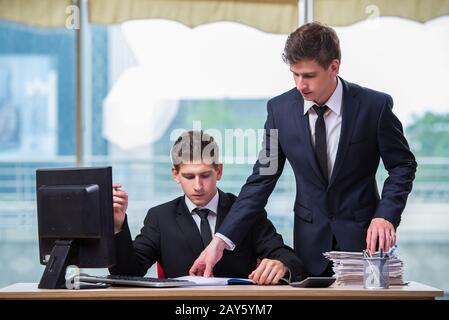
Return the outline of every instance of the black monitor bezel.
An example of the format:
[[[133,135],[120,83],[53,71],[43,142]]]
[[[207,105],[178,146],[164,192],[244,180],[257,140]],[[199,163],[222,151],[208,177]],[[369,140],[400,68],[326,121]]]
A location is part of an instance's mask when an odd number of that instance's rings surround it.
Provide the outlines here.
[[[77,266],[81,268],[109,268],[115,265],[114,226],[114,217],[112,197],[112,167],[88,167],[36,169],[37,216],[38,220],[39,248],[40,263],[45,266],[48,261],[47,257],[49,256],[57,240],[72,240],[75,247],[73,253],[69,258],[68,264]],[[100,217],[101,225],[99,238],[87,239],[77,239],[62,237],[55,238],[42,235],[43,226],[41,225],[43,220],[41,217],[44,213],[40,210],[39,187],[46,185],[88,185],[95,184],[99,186],[100,194]]]

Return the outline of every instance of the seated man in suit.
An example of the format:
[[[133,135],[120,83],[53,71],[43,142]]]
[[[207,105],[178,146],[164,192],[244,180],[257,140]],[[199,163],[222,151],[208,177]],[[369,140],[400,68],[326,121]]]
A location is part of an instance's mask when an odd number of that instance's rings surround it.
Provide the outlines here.
[[[111,274],[143,276],[156,261],[163,267],[166,277],[171,278],[188,275],[191,266],[196,258],[212,239],[214,232],[220,225],[236,199],[235,195],[223,192],[216,187],[216,183],[222,177],[223,165],[218,162],[218,146],[212,137],[200,131],[190,131],[181,135],[174,144],[171,155],[173,163],[172,174],[174,179],[181,187],[185,195],[150,209],[147,214],[140,234],[132,241],[125,213],[128,202],[127,194],[122,190],[113,190],[116,254],[116,266],[110,269]],[[217,277],[228,277],[249,278],[259,284],[277,284],[282,277],[288,277],[292,281],[303,280],[305,273],[302,263],[290,248],[283,243],[282,236],[277,234],[265,211],[256,222],[240,246],[233,251],[225,251],[222,260],[213,268],[213,275]],[[120,188],[121,184],[114,184],[114,188]],[[258,258],[261,262],[257,265]]]

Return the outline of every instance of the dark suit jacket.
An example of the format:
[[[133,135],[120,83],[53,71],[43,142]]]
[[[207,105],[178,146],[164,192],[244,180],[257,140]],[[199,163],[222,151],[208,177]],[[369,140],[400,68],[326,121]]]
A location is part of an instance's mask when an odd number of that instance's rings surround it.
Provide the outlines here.
[[[129,227],[126,221],[121,232],[115,236],[116,254],[116,266],[110,269],[111,274],[144,276],[151,265],[157,261],[161,264],[166,276],[170,278],[188,275],[189,270],[204,248],[202,242],[199,230],[187,207],[183,196],[149,210],[140,233],[132,243]],[[282,236],[278,234],[262,209],[263,214],[258,215],[257,222],[244,236],[240,246],[232,251],[225,250],[223,257],[213,270],[214,277],[240,277],[245,278],[255,269],[257,258],[264,258],[277,259],[284,263],[291,271],[292,280],[298,281],[305,277],[305,272],[301,262],[292,249],[283,244]],[[237,196],[219,191],[219,201],[216,224],[216,228],[218,228],[235,200]]]
[[[331,250],[334,235],[340,249],[346,251],[362,251],[366,246],[366,233],[371,219],[378,217],[388,220],[397,228],[408,196],[411,191],[417,165],[404,136],[401,123],[392,112],[393,101],[389,95],[352,84],[341,79],[343,86],[342,117],[341,133],[334,168],[328,184],[324,179],[316,160],[310,136],[308,114],[304,115],[303,109],[304,99],[296,88],[270,100],[267,105],[268,113],[265,125],[266,133],[264,143],[264,149],[254,167],[252,174],[242,188],[237,200],[225,220],[217,231],[226,236],[238,245],[244,235],[266,205],[267,200],[283,170],[286,159],[290,162],[295,175],[297,192],[294,204],[294,249],[310,274],[322,274],[328,263],[321,253]],[[381,198],[374,178],[381,158],[389,175],[384,184]],[[278,140],[274,133],[271,129],[277,129]],[[264,174],[263,170],[268,170],[268,174]]]

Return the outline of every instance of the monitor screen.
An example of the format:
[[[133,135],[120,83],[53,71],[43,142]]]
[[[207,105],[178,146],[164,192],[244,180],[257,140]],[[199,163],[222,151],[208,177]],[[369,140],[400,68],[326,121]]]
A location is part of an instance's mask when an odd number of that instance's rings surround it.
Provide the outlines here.
[[[59,288],[64,285],[65,268],[69,265],[75,265],[81,268],[111,268],[115,263],[114,232],[114,218],[112,198],[112,167],[96,167],[90,168],[37,169],[36,176],[37,208],[40,262],[47,266],[39,286],[41,288]]]

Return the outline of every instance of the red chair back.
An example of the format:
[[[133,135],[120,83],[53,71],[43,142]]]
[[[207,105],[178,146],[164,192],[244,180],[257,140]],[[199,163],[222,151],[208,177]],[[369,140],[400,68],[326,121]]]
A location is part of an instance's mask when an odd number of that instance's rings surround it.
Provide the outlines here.
[[[162,267],[159,263],[158,261],[156,265],[157,269],[157,274],[158,278],[165,278],[165,273]]]

